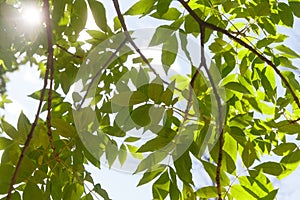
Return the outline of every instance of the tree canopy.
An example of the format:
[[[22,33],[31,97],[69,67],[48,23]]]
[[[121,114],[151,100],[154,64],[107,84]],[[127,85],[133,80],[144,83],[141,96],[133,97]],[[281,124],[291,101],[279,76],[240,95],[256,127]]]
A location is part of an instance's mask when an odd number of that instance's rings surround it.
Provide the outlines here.
[[[248,0],[137,0],[128,2],[87,0],[0,0],[0,106],[4,114],[1,118],[0,149],[2,153],[0,165],[0,195],[5,199],[110,199],[110,194],[94,180],[93,174],[87,170],[87,165],[107,167],[129,173],[143,175],[137,186],[148,184],[152,189],[152,199],[190,200],[215,198],[219,200],[226,199],[267,200],[276,198],[279,189],[273,186],[274,180],[284,178],[297,169],[300,159],[299,141],[300,137],[300,91],[298,66],[300,54],[285,42],[300,15],[300,1]],[[38,91],[27,95],[38,103],[34,120],[30,121],[24,113],[20,113],[16,128],[5,119],[6,104],[13,103],[6,94],[7,73],[15,71],[22,65],[37,66],[43,83]],[[201,165],[211,181],[211,185],[200,185],[194,173],[204,173],[191,170],[196,165]],[[92,17],[96,28],[90,29],[87,25],[89,13]]]

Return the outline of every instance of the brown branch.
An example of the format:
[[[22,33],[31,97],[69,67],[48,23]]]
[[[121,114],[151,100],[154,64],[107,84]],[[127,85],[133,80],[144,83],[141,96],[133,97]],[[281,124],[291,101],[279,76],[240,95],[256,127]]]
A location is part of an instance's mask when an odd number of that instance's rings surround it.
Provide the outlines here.
[[[121,12],[118,0],[113,0],[114,7],[117,13],[118,18],[123,29],[124,33],[126,37],[137,53],[141,56],[142,60],[146,63],[156,76],[159,76],[150,63],[143,53],[142,53],[133,40],[128,31],[125,21]]]
[[[249,50],[256,55],[270,66],[271,66],[276,73],[281,79],[293,97],[294,100],[299,108],[300,108],[300,101],[296,94],[287,80],[281,72],[272,61],[267,58],[262,54],[258,52],[258,51],[248,44],[241,39],[231,34],[229,31],[219,27],[213,24],[203,21],[191,8],[188,4],[188,3],[183,0],[178,0],[184,7],[195,20],[198,24],[215,31],[220,32],[224,34]]]
[[[48,82],[49,70],[49,63],[48,65],[50,55],[48,55],[47,62],[47,66],[44,79],[43,87],[41,93],[40,99],[39,100],[39,104],[36,113],[34,121],[31,126],[29,133],[24,144],[24,146],[22,150],[14,171],[10,184],[8,192],[6,199],[9,200],[11,199],[12,192],[14,189],[14,185],[16,181],[20,168],[26,152],[28,148],[30,143],[33,136],[34,131],[37,125],[42,106]],[[49,10],[49,5],[48,0],[44,0],[43,10],[44,8],[45,19],[47,19],[47,10]],[[49,43],[48,45],[48,51],[49,49]],[[47,53],[50,54],[52,53],[50,52]]]
[[[52,149],[56,159],[59,161],[57,152],[53,142],[53,139],[51,127],[51,117],[52,97],[53,84],[54,72],[54,59],[53,40],[52,27],[50,15],[50,9],[48,0],[44,0],[44,5],[45,19],[47,38],[48,45],[47,66],[48,71],[49,69],[50,79],[50,83],[47,102],[48,103],[47,108],[47,133],[49,140],[50,146]]]
[[[222,130],[219,137],[219,145],[218,160],[216,172],[216,182],[218,194],[218,200],[222,200],[222,194],[221,187],[220,176],[222,163],[223,155],[223,147],[224,141],[223,130]]]

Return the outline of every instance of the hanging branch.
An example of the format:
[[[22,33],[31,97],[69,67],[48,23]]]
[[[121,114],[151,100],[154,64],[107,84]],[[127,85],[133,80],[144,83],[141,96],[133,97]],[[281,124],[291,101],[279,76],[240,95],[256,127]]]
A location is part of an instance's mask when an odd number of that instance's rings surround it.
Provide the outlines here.
[[[10,184],[8,192],[6,199],[9,200],[11,199],[12,192],[14,189],[14,185],[16,181],[20,168],[26,152],[33,136],[34,131],[37,125],[42,106],[48,82],[48,80],[50,64],[54,62],[52,57],[53,53],[52,44],[48,44],[48,48],[47,67],[45,73],[44,81],[39,102],[34,121],[31,126],[29,133],[24,144],[24,146],[22,150],[14,171]],[[47,15],[49,12],[49,4],[48,0],[44,0],[44,4],[43,6],[45,17],[45,19],[48,19]],[[48,29],[46,26],[47,30],[47,35],[48,33]],[[48,37],[48,41],[49,43],[49,35]],[[52,37],[51,39],[50,41],[52,41]]]
[[[267,58],[262,54],[260,53],[254,48],[245,42],[241,39],[231,34],[229,31],[219,27],[213,24],[203,21],[191,8],[188,4],[188,3],[183,0],[178,0],[184,7],[195,20],[198,24],[210,29],[224,34],[235,41],[249,50],[270,66],[271,66],[276,73],[281,79],[293,97],[294,100],[299,108],[300,108],[300,101],[296,94],[287,80],[281,72],[272,61]]]
[[[47,124],[47,133],[49,140],[51,149],[52,149],[56,159],[59,161],[58,154],[54,145],[51,127],[51,117],[52,97],[53,86],[54,70],[54,58],[53,40],[52,27],[50,15],[50,9],[48,0],[44,0],[44,4],[45,20],[47,37],[48,47],[47,68],[49,71],[50,86],[49,87],[47,103],[48,103],[47,108],[47,120],[46,118]]]

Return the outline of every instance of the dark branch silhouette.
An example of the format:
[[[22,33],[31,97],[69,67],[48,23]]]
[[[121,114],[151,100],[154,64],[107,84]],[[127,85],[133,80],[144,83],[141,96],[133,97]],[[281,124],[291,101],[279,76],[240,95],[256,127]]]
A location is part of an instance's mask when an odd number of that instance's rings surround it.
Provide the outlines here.
[[[11,180],[10,185],[7,196],[7,200],[11,199],[12,192],[14,189],[14,185],[16,181],[20,167],[24,158],[26,152],[33,136],[34,131],[37,125],[43,102],[48,82],[48,78],[50,69],[53,68],[53,57],[52,36],[52,31],[51,26],[48,26],[51,24],[50,15],[49,4],[48,0],[44,0],[43,3],[44,19],[46,23],[46,27],[48,43],[48,47],[47,66],[45,74],[44,82],[39,102],[38,108],[36,113],[35,118],[30,130],[19,158],[13,175]]]

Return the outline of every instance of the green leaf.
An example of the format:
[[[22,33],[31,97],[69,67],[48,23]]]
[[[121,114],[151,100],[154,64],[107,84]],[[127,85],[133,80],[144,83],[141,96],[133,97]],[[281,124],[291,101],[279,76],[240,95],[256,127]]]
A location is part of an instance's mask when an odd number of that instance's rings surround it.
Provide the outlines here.
[[[125,15],[144,15],[148,14],[151,9],[156,1],[157,0],[140,0],[131,7],[125,12]]]
[[[4,150],[5,149],[13,143],[13,141],[3,137],[0,137],[0,150]]]
[[[152,190],[153,198],[156,199],[165,199],[168,194],[170,181],[167,172],[164,172],[154,184],[153,183]]]
[[[152,152],[160,149],[164,147],[169,144],[172,138],[167,138],[159,136],[155,137],[155,138],[148,141],[139,148],[137,152],[150,152],[148,151]]]
[[[106,11],[102,3],[98,1],[94,0],[88,0],[89,6],[91,10],[93,16],[96,24],[102,31],[107,32],[108,30],[106,15]]]
[[[116,16],[113,21],[114,21],[114,31],[121,30],[122,26],[118,17],[119,16]]]
[[[225,88],[235,91],[246,94],[250,94],[250,91],[243,85],[237,82],[230,82],[225,85],[224,86]]]
[[[278,189],[276,189],[270,192],[270,193],[263,197],[258,200],[271,200],[276,199],[276,196],[278,192]]]
[[[119,137],[123,137],[127,134],[125,132],[116,125],[112,126],[109,126],[105,127],[101,130],[104,130],[102,131],[109,135]]]
[[[160,103],[160,101],[162,94],[164,90],[162,83],[162,82],[160,83],[153,83],[149,84],[148,90],[148,94],[149,98],[150,98],[156,103]]]
[[[109,197],[107,192],[103,189],[102,188],[100,184],[96,184],[93,190],[102,197],[105,199],[103,200],[111,200]]]
[[[63,200],[69,200],[80,199],[80,198],[84,191],[84,189],[83,185],[82,185],[78,183],[73,183],[73,184],[65,186],[63,190]]]
[[[148,101],[148,97],[143,93],[139,91],[134,91],[131,96],[130,98],[129,105],[133,105],[143,103]]]
[[[152,17],[159,19],[170,20],[174,20],[178,19],[181,14],[176,8],[169,8],[169,10],[165,13],[162,15],[161,15],[157,12],[150,15]]]
[[[139,126],[143,127],[146,126],[151,123],[151,119],[149,115],[149,109],[150,109],[152,105],[147,104],[140,106],[131,112],[131,116],[132,120]]]
[[[42,191],[37,185],[30,182],[28,183],[27,183],[23,193],[23,199],[26,200],[39,199],[43,199],[43,193]]]
[[[257,156],[256,151],[254,147],[252,142],[248,142],[244,148],[243,152],[242,153],[242,159],[244,164],[248,169],[254,162],[256,158],[257,160]]]
[[[121,165],[123,165],[125,163],[127,156],[127,150],[125,145],[123,144],[122,144],[119,150],[118,159]]]
[[[296,0],[289,0],[289,4],[291,9],[292,9],[293,12],[296,17],[300,18],[300,2]]]
[[[178,43],[177,38],[175,34],[173,34],[169,39],[164,42],[162,50],[162,54],[161,58],[163,66],[166,72],[167,72],[170,67],[175,61],[177,55],[178,49]]]
[[[255,167],[255,169],[259,171],[262,170],[264,173],[276,176],[282,175],[280,174],[282,173],[284,169],[282,165],[282,164],[274,162],[267,162],[260,164]]]
[[[196,191],[196,195],[199,197],[204,198],[213,198],[218,197],[218,191],[216,187],[214,186],[207,186],[202,188],[201,188]],[[221,189],[222,193],[224,193],[227,191],[223,188]]]
[[[276,46],[275,48],[280,51],[284,53],[284,54],[282,55],[287,56],[291,58],[300,58],[300,55],[298,54],[294,51],[288,47],[282,44],[283,45]]]
[[[70,24],[73,29],[74,29],[77,34],[78,35],[85,27],[87,19],[87,6],[85,0],[75,0],[75,3],[74,1],[73,6],[71,16],[71,22]]]
[[[115,141],[114,140],[110,140],[106,145],[105,150],[106,156],[107,162],[108,160],[109,167],[111,167],[116,159],[119,153],[117,145]]]
[[[297,147],[297,145],[293,143],[283,143],[279,145],[272,151],[275,153],[280,156],[285,156],[294,151]]]
[[[281,2],[279,3],[278,4],[278,10],[279,8],[278,14],[280,19],[284,25],[291,27],[293,27],[294,20],[292,11],[291,8],[285,3]]]
[[[156,46],[161,44],[165,42],[174,32],[173,30],[169,29],[169,27],[167,26],[161,26],[157,28],[156,27],[155,33],[153,35],[149,44],[150,48],[152,46]]]
[[[140,186],[145,184],[153,180],[164,171],[164,168],[159,168],[159,169],[147,172],[144,173],[137,186]]]
[[[188,152],[186,152],[176,160],[175,160],[174,164],[176,169],[177,174],[182,181],[188,184],[193,184],[192,175],[191,173],[192,163],[190,156]]]
[[[17,126],[18,132],[20,136],[25,141],[27,137],[27,135],[28,135],[31,128],[31,124],[29,120],[25,115],[23,112],[21,112],[18,120]]]
[[[276,27],[271,20],[267,17],[263,17],[259,19],[261,20],[260,21],[259,25],[269,33],[272,35],[276,36]]]
[[[55,118],[54,117],[51,121],[52,126],[56,128],[56,133],[57,133],[62,136],[67,138],[70,137],[74,136],[76,132],[74,127],[69,124],[69,123],[62,119]]]
[[[160,16],[161,16],[166,13],[169,9],[170,3],[173,1],[171,0],[158,0],[157,7],[157,11]]]

